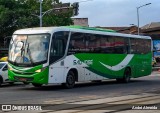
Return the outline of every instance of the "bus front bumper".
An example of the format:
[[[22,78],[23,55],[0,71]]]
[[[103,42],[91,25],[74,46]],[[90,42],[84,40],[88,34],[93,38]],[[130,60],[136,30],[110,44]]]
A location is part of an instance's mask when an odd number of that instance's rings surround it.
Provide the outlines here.
[[[44,84],[48,84],[48,73],[49,69],[47,68],[41,72],[36,73],[38,72],[36,72],[32,74],[28,75],[27,73],[27,75],[25,74],[17,73],[13,71],[9,70],[8,71],[9,80],[17,82],[22,82],[33,83]]]

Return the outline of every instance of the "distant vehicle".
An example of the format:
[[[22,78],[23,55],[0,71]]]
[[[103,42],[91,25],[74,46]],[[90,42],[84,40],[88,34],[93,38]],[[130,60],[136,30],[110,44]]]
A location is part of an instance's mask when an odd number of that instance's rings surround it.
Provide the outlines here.
[[[1,59],[0,57],[0,62],[7,62],[8,58],[9,57],[2,57]]]
[[[152,70],[151,61],[152,63],[152,53],[151,48],[152,42],[151,37],[147,36],[143,36],[127,34],[117,33],[115,31],[111,30],[84,27],[68,26],[61,27],[45,27],[27,29],[23,29],[15,31],[12,37],[9,48],[8,67],[9,65],[9,79],[14,81],[18,81],[32,83],[35,87],[39,87],[44,84],[61,84],[68,88],[74,88],[75,82],[92,81],[99,81],[107,79],[115,79],[119,82],[129,82],[131,78],[135,78],[150,75]]]
[[[8,63],[6,62],[0,62],[0,87],[2,83],[8,83],[13,84],[15,82],[9,81],[8,76]]]

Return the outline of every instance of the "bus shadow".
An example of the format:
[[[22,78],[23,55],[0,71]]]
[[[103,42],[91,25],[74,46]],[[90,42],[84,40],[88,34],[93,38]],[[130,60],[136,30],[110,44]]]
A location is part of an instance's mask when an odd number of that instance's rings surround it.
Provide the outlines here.
[[[0,88],[4,88],[13,87],[22,86],[24,84],[17,83],[19,84],[15,83],[14,84],[4,83],[6,84],[2,84],[0,87]]]
[[[116,85],[120,86],[119,85],[123,86],[125,85],[126,87],[126,84],[129,85],[137,83],[143,84],[143,82],[147,82],[147,80],[132,80],[128,83],[124,83],[118,82],[115,80],[108,80],[110,81],[95,82],[88,82],[76,83],[73,89],[85,88],[89,87],[93,87],[97,86],[95,87],[104,86],[106,85],[107,87],[110,86],[118,86]],[[64,89],[69,90],[71,89],[67,89],[65,87],[61,85],[45,85],[40,87],[36,87],[29,85],[29,87],[24,87],[20,89],[27,90],[31,90],[46,91],[51,91],[64,90],[66,90]]]

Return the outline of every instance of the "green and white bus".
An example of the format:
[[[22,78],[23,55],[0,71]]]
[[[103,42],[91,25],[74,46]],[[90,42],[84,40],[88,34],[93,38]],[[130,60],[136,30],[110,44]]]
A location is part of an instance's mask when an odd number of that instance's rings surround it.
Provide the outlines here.
[[[68,88],[74,88],[75,82],[92,81],[99,81],[107,79],[115,79],[122,82],[129,82],[131,77],[133,78],[150,75],[151,73],[151,64],[152,54],[151,50],[152,42],[151,38],[147,36],[142,36],[127,34],[118,33],[112,30],[107,30],[94,28],[90,28],[77,26],[65,26],[61,27],[51,27],[33,28],[23,29],[15,31],[12,37],[9,48],[9,56],[8,60],[9,64],[9,79],[13,81],[20,81],[24,82],[31,83],[36,87],[38,87],[44,84],[62,84]]]

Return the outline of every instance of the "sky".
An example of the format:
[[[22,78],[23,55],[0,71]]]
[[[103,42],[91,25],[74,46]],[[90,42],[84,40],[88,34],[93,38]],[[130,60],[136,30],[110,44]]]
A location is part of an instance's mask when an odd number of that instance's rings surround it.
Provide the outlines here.
[[[88,18],[89,20],[89,26],[92,27],[98,26],[105,27],[120,27],[131,26],[131,24],[137,25],[137,7],[141,6],[148,3],[150,3],[152,4],[139,8],[139,23],[140,27],[141,27],[152,22],[160,22],[160,0],[91,0],[93,1],[89,0],[59,0],[63,3],[66,3],[71,2],[69,3],[79,2],[79,15],[74,17],[75,18]]]

